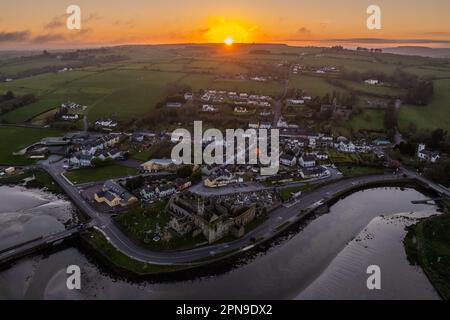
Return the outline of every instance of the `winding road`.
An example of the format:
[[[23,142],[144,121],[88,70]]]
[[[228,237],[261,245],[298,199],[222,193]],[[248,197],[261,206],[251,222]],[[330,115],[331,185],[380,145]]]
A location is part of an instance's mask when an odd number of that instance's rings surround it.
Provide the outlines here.
[[[131,240],[112,222],[111,215],[95,210],[81,195],[79,190],[68,182],[62,175],[63,171],[61,163],[50,163],[45,161],[40,163],[40,167],[47,171],[66,193],[71,200],[85,213],[92,219],[91,225],[95,226],[102,230],[112,245],[127,255],[138,260],[154,264],[162,264],[166,265],[191,263],[206,258],[212,258],[218,254],[233,250],[245,250],[252,247],[255,239],[261,240],[271,238],[279,231],[280,227],[289,223],[294,223],[303,218],[299,214],[302,210],[311,209],[319,205],[324,201],[346,190],[369,183],[395,181],[402,177],[394,174],[377,175],[337,180],[315,190],[304,193],[296,203],[287,206],[283,206],[270,213],[269,218],[264,222],[241,238],[225,244],[215,244],[183,251],[162,252],[152,251],[138,245]],[[417,177],[413,172],[403,171],[406,175],[419,179],[423,182],[429,183],[421,177]],[[435,185],[430,185],[434,189],[441,187]],[[450,196],[450,192],[445,194]]]

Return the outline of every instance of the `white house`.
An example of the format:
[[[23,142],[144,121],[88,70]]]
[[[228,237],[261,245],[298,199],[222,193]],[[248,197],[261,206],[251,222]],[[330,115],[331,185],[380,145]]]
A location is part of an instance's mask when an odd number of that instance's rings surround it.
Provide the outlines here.
[[[206,104],[202,106],[202,111],[205,112],[215,112],[218,110],[212,105],[210,105]]]
[[[280,163],[285,166],[295,166],[297,162],[296,156],[288,154],[284,154],[280,156]]]
[[[327,160],[329,159],[329,155],[327,153],[323,152],[317,152],[316,155],[315,154],[317,160]]]
[[[365,83],[371,85],[377,85],[379,84],[379,80],[373,79],[372,79],[365,80]]]
[[[104,127],[109,128],[113,128],[117,127],[118,123],[110,119],[106,119],[108,120],[97,120],[95,123],[96,126]]]
[[[418,147],[418,151],[417,155],[419,159],[425,161],[433,163],[437,162],[440,158],[440,157],[439,153],[427,150],[426,149],[426,145],[424,144],[420,144]]]
[[[316,160],[314,156],[312,155],[305,154],[299,159],[299,163],[301,167],[306,168],[311,168],[316,166]]]
[[[79,115],[77,114],[66,114],[61,116],[62,120],[67,121],[75,121],[79,119]]]
[[[336,147],[338,151],[348,153],[354,153],[356,152],[356,148],[354,144],[351,142],[345,141],[341,141],[338,145],[337,143],[337,147]]]
[[[93,164],[90,162],[94,159],[93,155],[84,154],[80,153],[79,153],[72,155],[69,159],[69,164],[76,167],[89,167]]]
[[[159,185],[156,189],[156,191],[159,197],[162,198],[170,196],[176,193],[177,189],[173,186],[168,184],[160,186]]]
[[[299,106],[304,105],[305,101],[306,100],[300,99],[288,99],[287,102],[288,105],[291,106]]]
[[[303,179],[316,179],[326,177],[330,175],[330,171],[326,168],[322,166],[317,166],[319,167],[310,168],[306,168],[301,170],[300,174]]]

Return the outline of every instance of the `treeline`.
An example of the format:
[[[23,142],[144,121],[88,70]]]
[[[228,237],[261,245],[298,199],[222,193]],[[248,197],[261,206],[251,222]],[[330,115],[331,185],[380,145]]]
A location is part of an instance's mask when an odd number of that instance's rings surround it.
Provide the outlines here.
[[[37,99],[33,94],[29,94],[21,96],[16,97],[12,91],[9,91],[5,94],[0,96],[0,114],[4,114],[13,110],[20,107],[33,103],[37,101]]]
[[[351,72],[344,70],[341,73],[341,78],[352,81],[359,82],[369,79],[376,79],[382,82],[387,82],[399,88],[407,90],[407,92],[403,98],[403,101],[408,104],[423,106],[427,105],[430,101],[434,94],[434,81],[422,79],[415,75],[407,73],[399,69],[390,75],[386,75],[385,73],[373,71],[363,72]]]

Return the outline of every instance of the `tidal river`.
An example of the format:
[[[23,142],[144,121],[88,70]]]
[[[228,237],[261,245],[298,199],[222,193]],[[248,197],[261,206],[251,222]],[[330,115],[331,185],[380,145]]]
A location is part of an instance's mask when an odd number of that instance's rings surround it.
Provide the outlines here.
[[[0,299],[222,299],[417,299],[439,299],[438,295],[420,269],[409,265],[402,244],[405,226],[415,222],[414,218],[436,214],[437,206],[415,205],[410,201],[425,199],[424,195],[413,189],[377,188],[355,193],[333,205],[328,214],[321,215],[308,223],[298,232],[294,233],[265,251],[240,263],[228,271],[187,281],[130,283],[116,278],[98,266],[74,248],[64,249],[45,258],[39,255],[21,260],[11,268],[0,272]],[[67,202],[61,203],[38,192],[6,187],[0,189],[0,200],[7,196],[8,202],[0,201],[0,244],[10,243],[30,236],[28,230],[34,235],[61,227],[65,215]],[[82,290],[70,292],[66,287],[66,267],[74,264],[80,266],[82,271]],[[366,270],[369,265],[380,265],[382,289],[375,292],[366,288]]]

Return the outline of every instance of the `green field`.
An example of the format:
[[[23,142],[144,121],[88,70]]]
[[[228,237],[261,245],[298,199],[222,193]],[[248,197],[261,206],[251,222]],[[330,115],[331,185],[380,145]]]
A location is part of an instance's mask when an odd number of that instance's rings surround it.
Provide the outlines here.
[[[123,166],[119,165],[109,165],[104,167],[86,168],[81,169],[67,172],[65,175],[72,183],[77,184],[99,181],[134,175],[138,174],[137,169]]]
[[[13,153],[40,141],[42,138],[54,136],[61,136],[62,134],[60,131],[45,129],[28,128],[18,127],[6,127],[0,126],[0,164],[13,165],[24,165],[33,163],[34,161],[21,156],[14,156]]]
[[[289,86],[291,88],[295,88],[304,90],[308,95],[315,96],[323,97],[328,93],[333,93],[334,91],[343,93],[347,92],[346,90],[328,83],[324,78],[311,76],[306,76],[303,75],[299,76],[293,76],[290,81]]]
[[[363,94],[370,94],[380,96],[388,96],[394,98],[400,98],[407,93],[405,90],[391,87],[387,85],[371,85],[363,83],[354,82],[354,81],[341,80],[340,82],[348,88],[355,91],[359,92]]]
[[[365,129],[368,130],[384,130],[384,110],[365,110],[360,114],[352,117],[351,121],[349,122],[349,126],[357,131]]]
[[[450,131],[450,79],[445,80],[440,80],[434,81],[435,87],[435,93],[431,103],[427,106],[414,106],[406,105],[402,106],[399,115],[399,124],[401,130],[407,128],[411,122],[416,125],[418,129],[428,129],[432,130],[437,128],[441,128]]]
[[[103,257],[111,264],[120,270],[138,275],[145,275],[162,273],[185,269],[191,267],[188,265],[158,265],[150,264],[131,258],[112,245],[101,232],[95,229],[91,229],[82,233],[81,237],[85,244],[95,251],[95,253]]]
[[[436,96],[428,107],[403,106],[400,115],[400,127],[404,128],[413,122],[420,128],[450,127],[447,123],[450,82],[450,66],[447,60],[381,53],[345,51],[332,51],[321,48],[294,47],[283,45],[240,45],[225,51],[221,45],[179,45],[163,46],[129,46],[109,48],[107,53],[126,56],[128,60],[91,66],[64,73],[54,72],[0,83],[0,95],[11,89],[16,95],[33,94],[40,98],[37,102],[17,109],[0,116],[0,122],[17,124],[27,122],[69,100],[88,106],[87,115],[90,123],[100,118],[112,118],[122,122],[144,118],[155,111],[155,105],[174,92],[186,86],[197,92],[201,89],[212,89],[263,94],[277,96],[284,92],[284,81],[257,82],[227,79],[230,74],[256,74],[261,70],[271,70],[282,61],[312,67],[337,67],[341,70],[363,72],[374,71],[390,74],[399,69],[422,77],[436,79]],[[336,92],[347,93],[351,88],[363,96],[384,96],[393,98],[402,97],[406,91],[388,86],[372,86],[340,79],[339,71],[322,77],[314,75],[290,75],[289,87],[303,89],[307,95],[322,97],[328,93]],[[31,69],[68,64],[51,56],[40,55],[22,60],[3,60],[0,64],[0,74],[11,74]],[[351,134],[351,130],[370,129],[377,130],[383,128],[379,112],[365,112],[339,128],[333,126],[333,131]],[[347,86],[349,90],[327,82],[327,77]],[[251,50],[268,51],[257,54]]]
[[[410,228],[407,236],[404,241],[405,246],[409,261],[413,264],[420,266],[438,291],[444,299],[450,299],[450,237],[448,231],[450,227],[450,218],[449,205],[447,202],[447,209],[445,213],[425,220]]]

